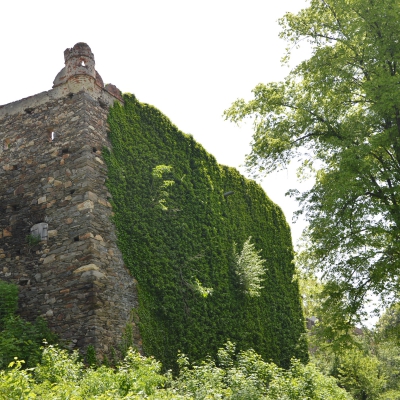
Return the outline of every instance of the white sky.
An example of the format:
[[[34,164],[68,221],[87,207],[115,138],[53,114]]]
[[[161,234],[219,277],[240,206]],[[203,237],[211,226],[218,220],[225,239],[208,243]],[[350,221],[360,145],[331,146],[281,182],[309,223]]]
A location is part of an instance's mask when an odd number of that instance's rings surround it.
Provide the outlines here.
[[[279,63],[287,44],[278,38],[279,28],[277,21],[286,12],[296,12],[307,5],[304,0],[201,0],[115,0],[111,1],[71,0],[62,2],[43,0],[3,0],[0,9],[0,35],[1,39],[0,74],[1,78],[0,105],[51,89],[53,80],[64,65],[63,51],[78,42],[87,42],[95,56],[97,70],[105,82],[115,84],[121,91],[134,93],[140,101],[152,104],[169,117],[180,130],[189,133],[223,164],[239,168],[250,148],[251,126],[238,127],[222,118],[223,111],[238,97],[250,98],[252,89],[259,83],[282,80],[290,70]],[[289,223],[297,206],[295,201],[284,196],[286,190],[297,186],[295,172],[291,170],[266,178],[262,184],[269,197],[283,208]],[[299,237],[303,223],[292,226],[294,241]],[[293,61],[303,58],[299,51]]]

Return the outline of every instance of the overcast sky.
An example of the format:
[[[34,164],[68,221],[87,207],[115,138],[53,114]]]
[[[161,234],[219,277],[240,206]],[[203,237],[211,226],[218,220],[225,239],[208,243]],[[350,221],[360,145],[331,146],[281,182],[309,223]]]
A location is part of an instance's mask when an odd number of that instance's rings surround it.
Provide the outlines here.
[[[251,126],[238,126],[223,120],[222,113],[238,97],[249,99],[253,88],[259,83],[282,80],[290,70],[280,63],[286,44],[277,37],[280,29],[277,20],[287,12],[296,12],[308,4],[303,0],[212,0],[193,1],[189,0],[114,0],[110,1],[72,0],[62,2],[42,0],[2,1],[0,32],[1,38],[0,75],[1,79],[0,104],[4,104],[51,89],[54,78],[64,65],[63,51],[78,42],[87,42],[95,56],[97,70],[106,83],[113,83],[123,92],[134,93],[140,101],[152,104],[166,114],[179,129],[190,134],[223,164],[239,168],[250,149]],[[265,179],[262,184],[269,197],[283,208],[289,224],[297,204],[283,195],[289,188],[298,187],[294,171],[289,170]],[[291,227],[295,242],[304,224],[299,223]],[[305,52],[297,51],[293,60],[293,64],[305,57]]]

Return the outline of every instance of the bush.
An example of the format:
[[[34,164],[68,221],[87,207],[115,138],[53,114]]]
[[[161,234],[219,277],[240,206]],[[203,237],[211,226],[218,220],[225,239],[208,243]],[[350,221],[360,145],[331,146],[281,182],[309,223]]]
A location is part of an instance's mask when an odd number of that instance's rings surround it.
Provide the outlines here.
[[[71,354],[52,345],[43,350],[42,363],[33,370],[22,370],[22,361],[15,360],[7,371],[0,371],[0,398],[11,399],[31,399],[35,398],[52,399],[157,399],[218,399],[247,400],[257,399],[274,400],[294,400],[298,399],[319,400],[351,400],[350,395],[338,387],[334,378],[323,376],[312,363],[306,366],[293,359],[290,370],[285,370],[272,363],[267,363],[256,353],[252,350],[237,352],[234,345],[228,342],[218,353],[217,362],[209,358],[201,363],[191,365],[187,357],[181,354],[177,360],[181,370],[175,379],[170,372],[164,375],[160,374],[161,364],[152,358],[145,358],[130,348],[123,362],[115,369],[102,366],[96,369],[83,367],[76,352]]]
[[[26,367],[34,367],[40,360],[42,352],[43,341],[45,340],[49,343],[53,343],[57,342],[57,336],[49,330],[45,321],[40,317],[33,323],[28,322],[17,316],[9,316],[3,323],[3,328],[0,332],[0,369],[4,369],[14,358],[23,359]]]
[[[4,324],[4,320],[15,313],[17,309],[18,303],[18,289],[17,285],[16,285],[0,280],[0,329],[2,329],[2,325]]]
[[[40,360],[42,352],[42,347],[44,338],[48,343],[55,343],[58,337],[50,331],[44,319],[39,317],[34,323],[30,323],[15,315],[17,309],[18,299],[18,286],[0,280],[0,370],[5,368],[16,358],[24,360],[24,366],[31,367],[35,366]]]

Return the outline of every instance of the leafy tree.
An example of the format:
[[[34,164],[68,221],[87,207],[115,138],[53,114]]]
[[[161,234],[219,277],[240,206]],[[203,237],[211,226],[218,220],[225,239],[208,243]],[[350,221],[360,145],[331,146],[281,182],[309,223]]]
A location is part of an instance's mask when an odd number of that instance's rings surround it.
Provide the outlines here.
[[[337,378],[339,385],[347,390],[356,399],[383,399],[387,400],[400,398],[400,349],[397,336],[390,326],[397,324],[396,312],[399,310],[394,305],[381,317],[376,327],[372,329],[365,328],[361,330],[342,321],[343,315],[332,314],[327,306],[330,303],[325,301],[313,308],[319,318],[315,326],[312,326],[309,332],[309,339],[311,360],[322,373]]]
[[[377,329],[381,337],[387,340],[392,340],[398,345],[400,345],[400,302],[392,305],[387,309],[385,311],[382,316],[381,316],[377,325]]]
[[[351,349],[343,353],[340,358],[339,377],[338,377],[340,385],[353,395],[354,399],[358,400],[377,399],[384,389],[386,382],[385,377],[380,374],[380,365],[379,361],[375,356],[364,354],[361,350]]]
[[[399,325],[400,321],[400,305],[398,302],[387,309],[380,318],[375,328],[375,346],[373,350],[382,364],[382,368],[387,378],[387,387],[393,390],[397,390],[398,397],[400,397],[400,329]]]
[[[393,393],[396,392],[399,399],[400,397],[400,347],[392,342],[388,341],[380,341],[377,343],[375,343],[375,347],[374,352],[376,356],[380,363],[380,368],[381,374],[386,377],[385,393],[389,392]]]
[[[369,290],[387,300],[399,290],[400,246],[400,85],[399,65],[400,57],[400,2],[396,0],[311,0],[309,7],[294,15],[288,12],[280,21],[282,28],[281,37],[288,42],[289,48],[284,61],[290,56],[290,49],[308,41],[312,53],[311,57],[294,68],[283,82],[260,84],[253,90],[254,98],[248,102],[238,99],[225,113],[226,118],[236,123],[250,116],[254,121],[254,133],[251,153],[247,158],[247,166],[254,172],[267,173],[286,166],[292,160],[301,161],[300,174],[312,173],[315,178],[314,187],[302,193],[290,191],[301,203],[300,213],[304,213],[309,225],[307,232],[308,243],[300,259],[305,266],[321,272],[325,280],[331,282],[332,294],[342,297],[340,307],[354,317],[361,308]]]

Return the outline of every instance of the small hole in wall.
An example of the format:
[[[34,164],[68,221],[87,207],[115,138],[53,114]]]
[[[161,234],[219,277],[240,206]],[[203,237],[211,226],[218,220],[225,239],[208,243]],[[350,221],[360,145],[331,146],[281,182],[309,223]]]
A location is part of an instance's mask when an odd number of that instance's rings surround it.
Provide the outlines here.
[[[107,103],[101,99],[98,100],[100,106],[104,109],[107,109],[108,107]]]
[[[19,284],[20,286],[24,286],[28,285],[30,281],[28,281],[30,280],[26,278],[22,278],[19,280]]]
[[[18,206],[16,205],[11,205],[12,212],[13,211],[17,211],[18,210]]]
[[[18,165],[12,165],[12,170],[17,170],[18,169]]]
[[[74,237],[74,242],[80,241],[79,240],[79,236],[75,236],[77,237]]]
[[[33,109],[31,108],[26,108],[24,111],[28,114],[32,114],[33,113]]]
[[[94,148],[92,149],[95,154],[97,152],[97,148],[96,147],[92,147]]]
[[[85,61],[83,60],[81,60],[81,64],[79,65],[83,66],[87,66],[85,64]]]
[[[69,153],[69,148],[66,148],[62,149],[62,154],[65,154]]]
[[[16,250],[16,254],[19,255],[21,254],[21,250]]]
[[[73,193],[74,195],[75,189],[72,189],[70,192],[71,196]]]
[[[74,95],[73,93],[70,93],[66,96],[69,97],[71,100]]]

